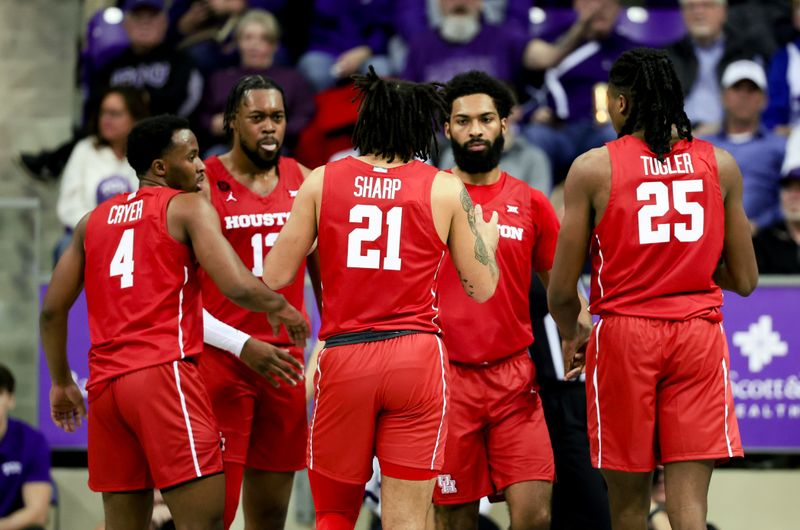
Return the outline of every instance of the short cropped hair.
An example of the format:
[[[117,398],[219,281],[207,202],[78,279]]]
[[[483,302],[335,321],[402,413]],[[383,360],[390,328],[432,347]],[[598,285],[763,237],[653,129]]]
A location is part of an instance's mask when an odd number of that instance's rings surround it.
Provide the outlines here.
[[[490,76],[484,72],[475,70],[457,75],[446,85],[445,98],[449,110],[452,111],[453,102],[460,97],[476,94],[486,94],[492,98],[500,118],[507,118],[515,104],[515,99],[513,94],[506,84],[499,80]]]
[[[182,118],[166,114],[140,120],[129,133],[127,144],[127,159],[139,178],[145,175],[150,168],[154,160],[161,158],[173,146],[172,138],[176,130],[190,129],[189,122]]]

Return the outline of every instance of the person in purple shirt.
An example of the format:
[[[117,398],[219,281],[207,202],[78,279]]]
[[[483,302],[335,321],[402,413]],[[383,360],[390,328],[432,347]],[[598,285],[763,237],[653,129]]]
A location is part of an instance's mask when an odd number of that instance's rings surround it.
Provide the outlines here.
[[[392,0],[315,0],[311,19],[308,51],[299,59],[298,68],[314,87],[318,91],[331,87],[340,80],[346,80],[354,73],[365,72],[370,63],[381,77],[391,74],[390,62],[386,54],[387,43],[391,29],[391,14]]]
[[[766,105],[767,78],[763,68],[756,61],[740,60],[732,63],[725,69],[721,82],[724,113],[723,130],[715,135],[704,138],[731,153],[741,169],[743,177],[743,204],[753,232],[773,224],[782,218],[779,199],[781,168],[786,150],[786,138],[770,132],[761,124],[761,114]]]
[[[550,157],[554,172],[554,184],[561,182],[573,160],[580,154],[616,138],[616,134],[608,121],[600,122],[596,120],[597,102],[604,105],[605,93],[602,89],[596,94],[596,87],[605,85],[612,64],[622,53],[635,47],[635,43],[617,32],[617,23],[620,12],[619,0],[573,0],[573,8],[578,17],[586,17],[589,10],[597,10],[597,14],[592,17],[586,40],[558,64],[545,72],[543,86],[539,89],[531,89],[532,105],[537,106],[530,119],[531,123],[525,128],[525,134],[529,141],[543,149]]]
[[[794,39],[774,54],[770,63],[768,79],[770,89],[768,105],[763,116],[764,125],[771,129],[775,128],[777,132],[788,134],[791,126],[800,125],[800,0],[792,0],[792,20],[794,28]]]
[[[539,39],[531,39],[514,25],[492,25],[485,22],[481,16],[482,0],[440,0],[442,19],[438,27],[418,34],[409,41],[403,78],[415,82],[448,81],[456,75],[472,70],[482,71],[495,78],[508,82],[516,81],[523,69],[544,69],[556,64],[583,38],[590,25],[590,20],[596,13],[589,9],[555,45]]]
[[[206,156],[227,150],[227,140],[223,126],[223,120],[228,94],[242,77],[255,74],[270,78],[284,89],[286,111],[290,119],[287,125],[285,143],[290,150],[294,147],[301,132],[311,120],[315,112],[314,91],[304,77],[295,69],[275,64],[274,59],[280,44],[280,27],[275,17],[268,11],[253,8],[240,20],[236,29],[236,39],[241,62],[240,66],[228,68],[214,73],[208,81],[199,110],[199,119],[201,127],[208,136],[205,143],[214,146],[207,151]]]
[[[50,453],[48,445],[42,434],[22,421],[10,418],[8,414],[15,406],[15,379],[7,367],[0,365],[0,528],[11,530],[36,530],[44,527],[47,522],[49,507],[53,492],[50,474]]]

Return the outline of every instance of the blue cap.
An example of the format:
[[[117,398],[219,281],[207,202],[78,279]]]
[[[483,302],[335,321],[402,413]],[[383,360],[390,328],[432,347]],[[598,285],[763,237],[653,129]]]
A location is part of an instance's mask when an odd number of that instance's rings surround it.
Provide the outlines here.
[[[126,0],[124,4],[124,11],[127,12],[140,8],[147,8],[154,9],[160,11],[165,11],[165,5],[164,0]]]

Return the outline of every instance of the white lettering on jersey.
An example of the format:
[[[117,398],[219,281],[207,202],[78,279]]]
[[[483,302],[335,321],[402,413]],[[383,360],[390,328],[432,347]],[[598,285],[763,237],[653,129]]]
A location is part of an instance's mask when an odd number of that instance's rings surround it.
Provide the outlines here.
[[[225,225],[226,230],[255,227],[262,227],[283,226],[290,216],[290,212],[277,212],[273,213],[264,213],[252,214],[232,215],[224,217]]]
[[[458,492],[456,485],[456,481],[452,478],[450,474],[438,475],[437,482],[442,494],[452,494]]]
[[[117,224],[128,223],[140,220],[143,214],[143,199],[141,199],[132,203],[112,206],[109,211],[109,215],[107,220],[107,224]]]
[[[400,179],[392,178],[369,177],[363,176],[357,176],[355,179],[355,186],[354,197],[385,199],[395,199],[396,192],[400,190],[402,183]]]
[[[498,224],[498,230],[501,237],[511,239],[522,241],[524,229],[520,227],[515,227],[506,225],[502,225]]]
[[[666,158],[663,163],[656,158],[643,155],[641,157],[643,164],[644,176],[674,175],[672,174],[693,174],[694,172],[691,156],[689,153],[679,153],[671,157]]]

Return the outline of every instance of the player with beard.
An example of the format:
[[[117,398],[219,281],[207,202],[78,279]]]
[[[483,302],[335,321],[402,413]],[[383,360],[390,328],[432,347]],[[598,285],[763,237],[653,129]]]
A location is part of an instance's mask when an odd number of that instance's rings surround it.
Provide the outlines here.
[[[446,97],[451,112],[444,126],[452,145],[456,166],[451,170],[463,182],[473,201],[499,213],[500,240],[496,257],[501,276],[494,297],[480,305],[464,294],[457,272],[450,259],[445,260],[441,276],[441,325],[451,367],[451,414],[443,469],[434,492],[437,528],[458,530],[478,527],[479,500],[485,496],[504,496],[510,508],[511,529],[548,529],[550,524],[550,499],[555,474],[552,449],[535,379],[535,370],[527,349],[533,341],[528,295],[533,270],[547,286],[560,224],[546,196],[498,168],[508,116],[515,101],[504,84],[482,72],[472,71],[455,77],[447,84]],[[584,312],[584,326],[590,327],[589,313]]]
[[[226,479],[225,527],[229,527],[235,516],[243,483],[243,505],[246,528],[283,529],[295,471],[305,468],[305,445],[307,434],[305,388],[297,383],[303,376],[303,348],[294,346],[286,333],[274,334],[259,315],[237,307],[226,300],[207,275],[201,274],[207,346],[200,365],[225,442],[223,457]],[[264,256],[268,253],[289,216],[294,198],[308,171],[293,159],[279,155],[286,129],[287,117],[282,89],[270,79],[257,75],[242,77],[229,94],[223,125],[233,141],[230,152],[206,160],[207,185],[203,188],[220,216],[223,234],[256,277],[261,277]],[[304,261],[295,273],[292,283],[280,291],[290,304],[304,312]],[[278,389],[278,378],[289,384]]]

